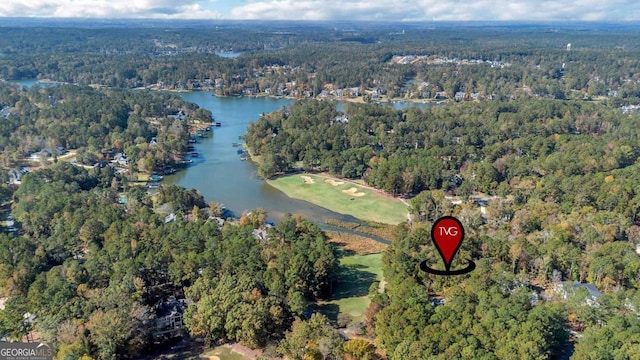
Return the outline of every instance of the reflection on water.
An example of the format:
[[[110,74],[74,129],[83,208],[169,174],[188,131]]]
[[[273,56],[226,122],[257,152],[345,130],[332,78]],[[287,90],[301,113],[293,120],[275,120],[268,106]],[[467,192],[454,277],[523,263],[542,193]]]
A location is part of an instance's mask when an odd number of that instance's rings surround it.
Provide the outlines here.
[[[388,244],[387,240],[360,232],[333,227],[325,223],[329,218],[352,222],[361,222],[352,216],[336,213],[305,201],[290,198],[258,177],[256,165],[248,161],[241,161],[236,147],[232,146],[245,131],[249,122],[257,120],[262,113],[268,113],[292,104],[292,100],[285,99],[240,97],[215,97],[207,92],[184,92],[179,94],[184,100],[195,103],[204,108],[211,110],[216,122],[222,123],[222,127],[215,127],[208,138],[201,139],[199,143],[195,144],[195,149],[199,154],[188,168],[173,175],[166,176],[164,182],[170,184],[176,184],[189,189],[194,188],[200,191],[206,201],[215,201],[223,204],[237,216],[256,208],[267,209],[269,220],[277,221],[288,213],[300,215],[318,224],[323,229],[359,235]]]
[[[249,122],[257,120],[260,113],[268,113],[291,104],[291,100],[284,99],[237,97],[215,97],[207,92],[178,93],[186,100],[197,104],[212,111],[215,121],[223,123],[221,127],[214,128],[212,136],[201,140],[195,146],[198,156],[187,170],[165,177],[165,182],[199,190],[207,201],[216,201],[222,203],[237,215],[259,207],[267,210],[270,219],[277,220],[287,213],[298,214],[317,222],[323,222],[330,218],[340,218],[346,220],[356,220],[351,217],[335,213],[302,200],[293,199],[271,186],[257,176],[257,167],[249,161],[241,161],[236,147],[232,146],[245,131]]]

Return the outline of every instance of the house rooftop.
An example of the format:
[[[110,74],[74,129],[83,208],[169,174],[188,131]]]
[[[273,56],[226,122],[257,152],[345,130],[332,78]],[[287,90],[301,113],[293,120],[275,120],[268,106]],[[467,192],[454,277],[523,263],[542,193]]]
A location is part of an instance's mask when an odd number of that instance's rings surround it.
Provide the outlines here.
[[[588,283],[581,283],[577,281],[567,281],[560,283],[561,284],[563,288],[572,288],[576,290],[576,291],[582,288],[584,288],[591,297],[594,298],[600,297],[602,294],[597,288],[594,284]]]
[[[602,295],[602,293],[598,290],[594,284],[586,283],[588,284],[578,283],[576,285],[577,288],[585,288],[589,294],[590,295],[593,297],[598,297]]]
[[[156,314],[160,317],[178,313],[183,313],[186,306],[186,301],[183,299],[178,299],[171,295],[166,301],[161,301],[156,304]]]

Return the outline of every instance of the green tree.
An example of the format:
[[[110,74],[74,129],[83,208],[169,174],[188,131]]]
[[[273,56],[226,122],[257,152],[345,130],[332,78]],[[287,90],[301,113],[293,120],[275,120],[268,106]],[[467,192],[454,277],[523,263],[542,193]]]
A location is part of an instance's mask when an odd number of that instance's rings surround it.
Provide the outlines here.
[[[308,357],[313,358],[314,354],[320,353],[323,358],[340,356],[342,352],[343,341],[338,332],[328,325],[328,319],[323,315],[316,313],[315,312],[307,322],[299,319],[295,320],[291,329],[280,343],[278,350],[284,355],[292,359],[302,360]]]

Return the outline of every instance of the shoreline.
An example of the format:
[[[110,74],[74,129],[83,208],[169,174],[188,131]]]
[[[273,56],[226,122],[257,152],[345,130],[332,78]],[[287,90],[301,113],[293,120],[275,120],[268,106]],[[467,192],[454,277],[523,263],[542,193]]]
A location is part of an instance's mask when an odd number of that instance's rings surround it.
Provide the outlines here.
[[[147,85],[134,88],[126,88],[132,90],[164,91],[174,93],[197,92],[211,92],[213,96],[222,98],[233,97],[265,98],[295,100],[313,99],[321,101],[332,101],[365,104],[374,104],[383,105],[399,103],[426,104],[444,104],[452,102],[452,99],[444,99],[440,100],[432,99],[410,99],[399,97],[392,98],[384,97],[379,99],[364,101],[364,96],[352,97],[340,97],[333,95],[323,96],[301,97],[286,95],[281,96],[264,93],[249,95],[240,94],[238,95],[219,95],[215,94],[215,89],[210,88],[196,89],[176,89],[160,88],[155,85]],[[0,79],[3,82],[15,83],[16,84],[20,81],[36,81],[34,83],[82,86],[78,83],[73,83],[48,79],[39,79],[13,79],[12,80]],[[88,86],[96,88],[112,88],[111,86],[100,84],[88,84]],[[122,89],[118,86],[113,88]]]
[[[155,86],[145,86],[134,89],[145,89],[153,91],[163,91],[175,93],[196,92],[211,92],[212,96],[223,98],[241,97],[256,98],[286,99],[295,101],[298,100],[313,99],[321,101],[332,101],[353,103],[362,104],[375,104],[382,105],[398,103],[427,104],[445,104],[452,101],[449,99],[444,99],[440,100],[432,99],[410,99],[398,97],[394,98],[389,98],[385,97],[380,99],[372,100],[366,102],[363,100],[363,96],[353,97],[340,97],[332,95],[326,96],[299,97],[288,95],[281,96],[262,93],[250,95],[239,94],[237,95],[219,95],[215,94],[214,89],[172,89],[158,88]]]

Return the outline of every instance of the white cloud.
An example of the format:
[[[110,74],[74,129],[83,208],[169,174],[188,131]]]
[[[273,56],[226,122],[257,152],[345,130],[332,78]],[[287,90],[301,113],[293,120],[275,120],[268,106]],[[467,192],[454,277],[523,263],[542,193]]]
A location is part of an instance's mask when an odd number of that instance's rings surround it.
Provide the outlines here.
[[[312,20],[378,20],[403,21],[458,20],[527,20],[538,21],[561,20],[589,21],[600,20],[605,21],[640,20],[640,3],[636,0],[550,0],[546,1],[530,0],[408,0],[401,1],[372,0],[250,0],[243,5],[233,8],[230,17],[240,19],[289,19]]]
[[[221,18],[222,14],[215,11],[205,9],[196,1],[168,0],[3,0],[0,4],[0,16],[7,17],[77,17],[100,18],[166,18],[195,19]]]
[[[0,0],[0,16],[71,17],[118,17],[141,18],[206,18],[308,20],[430,21],[435,20],[525,20],[538,21],[555,20],[616,21],[640,21],[640,1],[634,0],[396,0],[392,1],[386,0]]]

